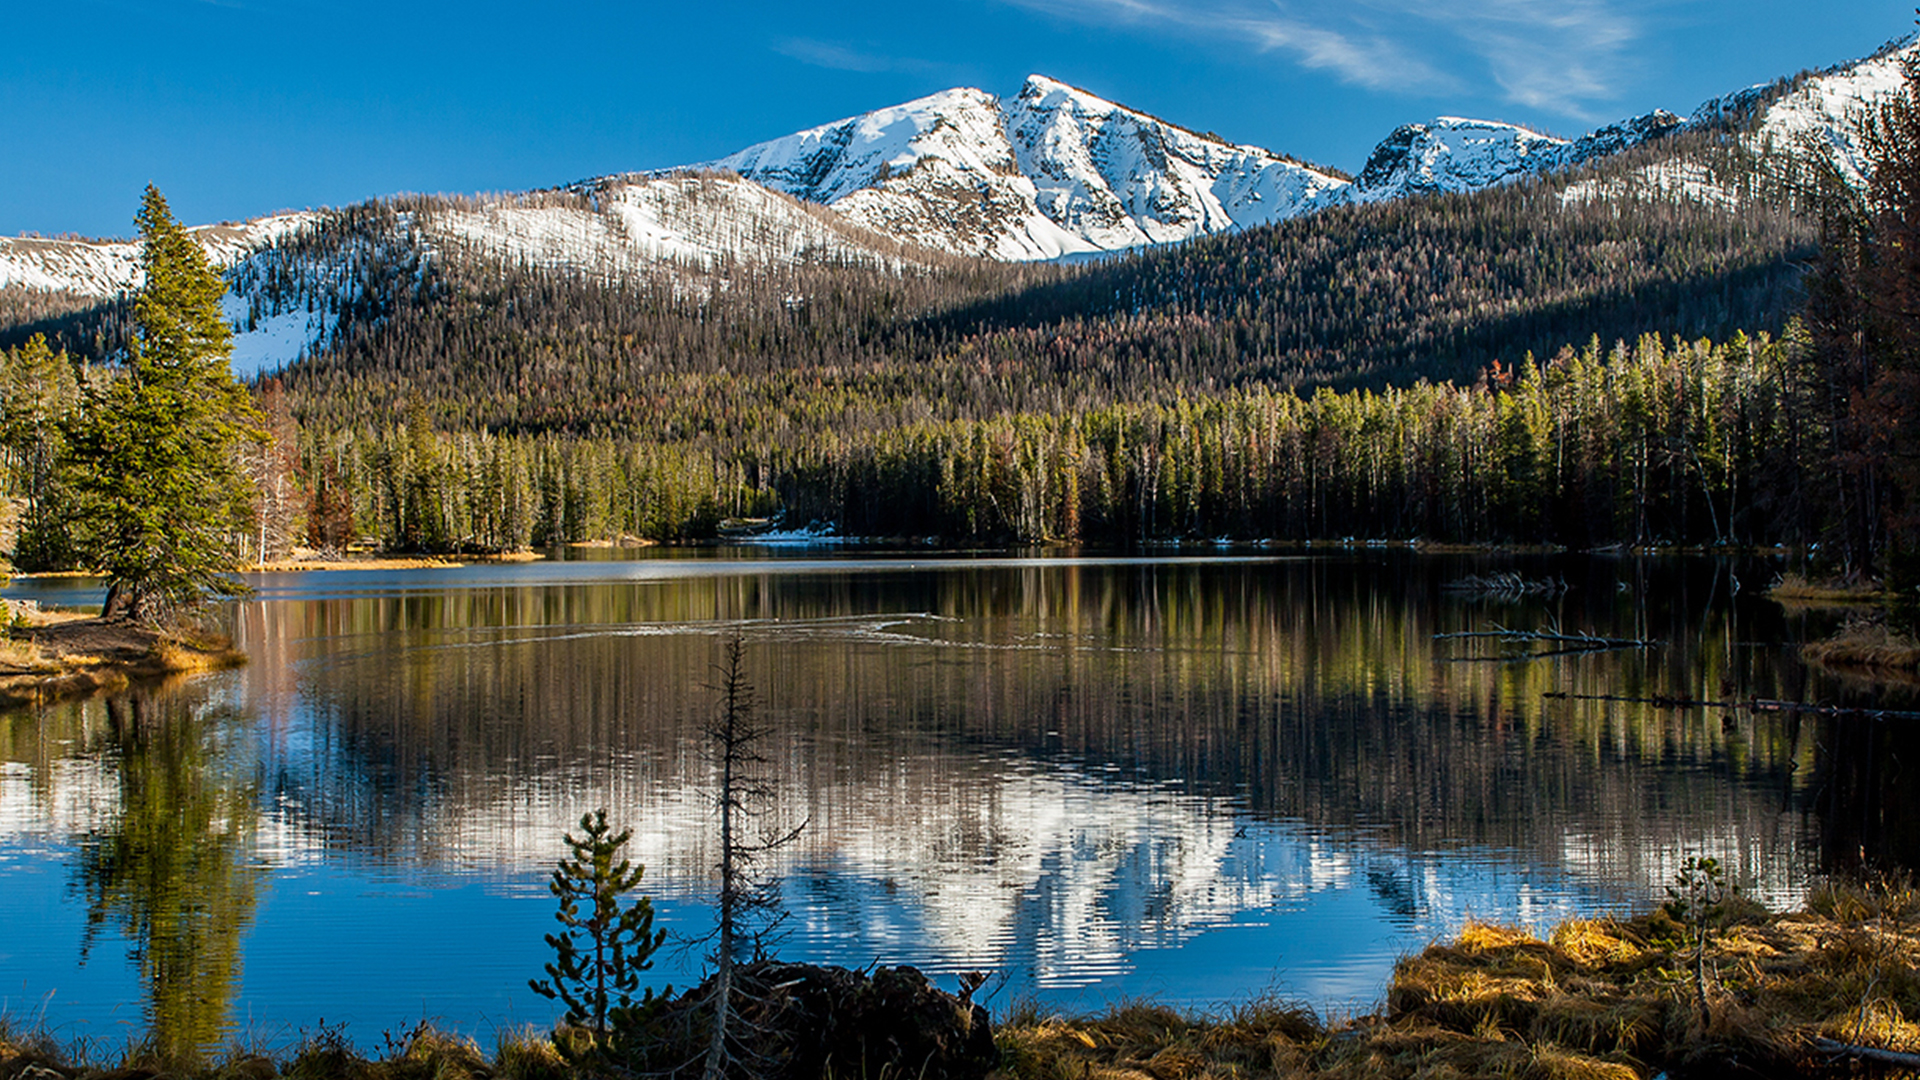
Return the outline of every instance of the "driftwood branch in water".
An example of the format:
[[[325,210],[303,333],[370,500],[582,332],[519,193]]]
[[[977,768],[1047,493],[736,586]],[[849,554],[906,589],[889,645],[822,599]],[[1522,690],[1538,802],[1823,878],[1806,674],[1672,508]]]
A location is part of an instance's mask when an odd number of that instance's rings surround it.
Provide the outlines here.
[[[1529,596],[1558,596],[1571,588],[1564,579],[1527,579],[1516,572],[1506,571],[1485,576],[1475,575],[1441,585],[1442,592],[1515,598]]]
[[[1599,694],[1578,694],[1563,692],[1546,692],[1542,696],[1549,699],[1606,701],[1652,705],[1661,708],[1717,708],[1769,712],[1804,713],[1840,717],[1861,717],[1877,720],[1891,719],[1920,720],[1920,712],[1799,703],[1767,699],[1752,699],[1745,701],[1724,701],[1662,696],[1642,697]]]
[[[1904,1069],[1920,1069],[1920,1054],[1901,1052],[1845,1043],[1825,1038],[1815,1038],[1811,1045],[1817,1050],[1838,1057],[1843,1056]]]
[[[1435,634],[1433,640],[1483,638],[1493,638],[1513,642],[1546,642],[1570,646],[1578,650],[1600,650],[1630,648],[1651,648],[1657,646],[1658,642],[1650,640],[1601,637],[1587,634],[1566,634],[1551,630],[1537,630],[1533,631],[1509,629],[1495,624],[1495,630]]]

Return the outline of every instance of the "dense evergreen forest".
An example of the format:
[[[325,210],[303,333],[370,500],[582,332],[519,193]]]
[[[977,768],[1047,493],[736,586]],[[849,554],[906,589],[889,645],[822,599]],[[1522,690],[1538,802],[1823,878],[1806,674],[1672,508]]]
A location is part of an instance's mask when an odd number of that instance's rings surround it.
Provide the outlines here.
[[[1170,539],[1371,538],[1607,544],[1813,544],[1861,513],[1858,463],[1836,440],[1850,402],[1873,377],[1829,363],[1832,313],[1801,329],[1807,268],[1850,216],[1806,180],[1760,166],[1724,131],[1694,131],[1578,170],[1476,193],[1359,206],[1083,266],[1001,264],[948,259],[880,265],[816,259],[796,266],[684,268],[641,282],[504,263],[467,249],[415,242],[440,205],[430,198],[373,203],[342,212],[237,270],[258,316],[296,304],[321,305],[337,327],[321,350],[256,387],[276,437],[250,465],[263,494],[245,542],[253,552],[367,543],[391,550],[494,550],[621,536],[676,541],[717,535],[730,519],[767,518],[864,534],[997,542],[1144,543]],[[124,339],[125,309],[44,302],[13,314],[6,477],[27,508],[19,564],[60,562],[59,421]],[[1732,207],[1677,196],[1634,179],[1677,161],[1743,195]],[[1830,264],[1816,283],[1846,278]]]

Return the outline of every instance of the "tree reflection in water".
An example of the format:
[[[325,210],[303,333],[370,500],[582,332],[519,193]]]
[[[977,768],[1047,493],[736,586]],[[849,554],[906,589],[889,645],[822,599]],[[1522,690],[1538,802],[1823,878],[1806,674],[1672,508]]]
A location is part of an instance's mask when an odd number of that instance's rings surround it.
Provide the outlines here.
[[[119,807],[108,823],[85,836],[77,869],[78,885],[88,904],[88,929],[82,945],[82,963],[103,927],[113,926],[127,939],[147,994],[148,1037],[153,1049],[169,1057],[196,1055],[219,1043],[231,1031],[230,1010],[240,975],[240,941],[253,916],[262,872],[252,857],[256,783],[236,774],[230,759],[217,744],[217,727],[203,705],[181,695],[163,693],[106,702],[111,755],[117,760]]]

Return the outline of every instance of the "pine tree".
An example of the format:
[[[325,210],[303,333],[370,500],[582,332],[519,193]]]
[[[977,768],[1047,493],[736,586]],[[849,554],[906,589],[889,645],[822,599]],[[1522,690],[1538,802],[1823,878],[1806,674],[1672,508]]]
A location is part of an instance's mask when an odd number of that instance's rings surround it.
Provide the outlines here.
[[[1864,574],[1891,554],[1909,557],[1920,545],[1920,407],[1915,406],[1920,387],[1920,100],[1920,61],[1909,55],[1902,63],[1903,86],[1868,117],[1863,133],[1866,174],[1857,186],[1829,167],[1822,191],[1822,252],[1808,287],[1807,323],[1826,394],[1826,418],[1837,487],[1838,544],[1851,574]]]
[[[212,595],[232,595],[240,587],[228,576],[239,560],[232,539],[247,517],[250,493],[237,461],[241,444],[263,438],[255,409],[230,372],[231,329],[219,307],[226,286],[196,244],[172,216],[162,195],[150,184],[136,220],[142,242],[143,286],[134,305],[136,331],[126,372],[103,386],[90,386],[69,434],[68,474],[75,505],[73,535],[81,563],[110,579],[102,616],[157,623]]]
[[[11,495],[24,499],[20,531],[13,554],[15,563],[25,570],[65,569],[71,558],[63,493],[56,470],[64,445],[62,429],[80,394],[71,363],[66,353],[54,354],[43,335],[36,335],[22,348],[0,353],[0,457],[4,457]]]
[[[622,1010],[648,1010],[656,999],[651,987],[638,997],[640,974],[651,967],[651,956],[664,943],[665,931],[654,931],[651,899],[643,895],[629,905],[622,897],[639,885],[645,869],[620,857],[620,850],[631,837],[631,829],[612,834],[604,808],[581,817],[582,837],[564,836],[573,857],[559,861],[551,876],[550,890],[560,903],[556,918],[566,930],[545,936],[557,957],[546,966],[547,980],[531,980],[529,986],[541,996],[562,1001],[567,1007],[565,1023],[602,1036],[620,1025]]]

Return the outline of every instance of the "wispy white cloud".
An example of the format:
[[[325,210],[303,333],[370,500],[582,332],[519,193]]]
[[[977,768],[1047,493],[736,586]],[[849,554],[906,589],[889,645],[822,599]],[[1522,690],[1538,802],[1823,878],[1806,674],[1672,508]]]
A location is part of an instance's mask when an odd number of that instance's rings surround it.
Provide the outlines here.
[[[810,66],[860,73],[877,73],[892,72],[936,75],[951,72],[953,66],[914,58],[890,56],[862,50],[845,44],[805,38],[790,38],[775,43],[773,51]]]
[[[1617,96],[1633,69],[1633,47],[1641,31],[1625,0],[1005,0],[1014,5],[1081,22],[1126,25],[1241,42],[1255,51],[1284,55],[1307,68],[1327,71],[1352,84],[1431,96],[1455,94],[1481,83],[1505,101],[1588,120],[1595,104]]]
[[[1418,14],[1449,32],[1485,63],[1488,73],[1508,101],[1591,120],[1593,103],[1616,97],[1633,70],[1632,47],[1640,35],[1639,23],[1615,0],[1433,0],[1408,6],[1408,14]]]

